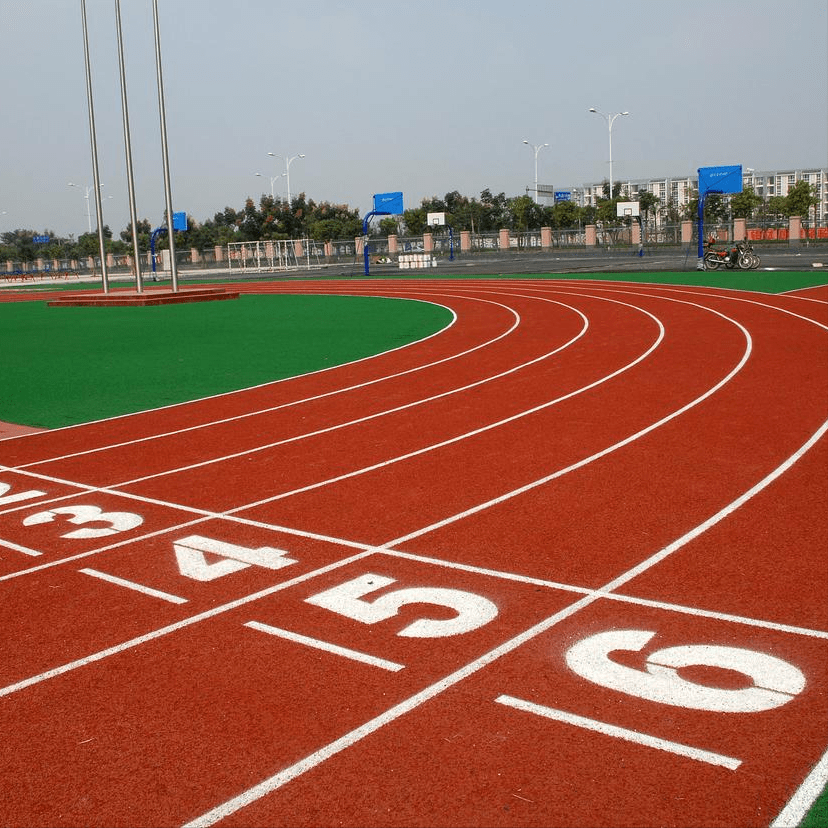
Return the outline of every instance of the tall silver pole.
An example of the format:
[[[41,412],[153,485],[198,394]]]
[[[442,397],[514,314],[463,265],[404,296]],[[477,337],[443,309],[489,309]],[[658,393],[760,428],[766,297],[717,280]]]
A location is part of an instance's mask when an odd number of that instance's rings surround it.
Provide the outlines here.
[[[120,0],[115,0],[116,21],[120,75],[124,136],[131,222],[132,226],[133,256],[135,272],[135,280],[136,292],[140,294],[143,290],[137,223],[137,214],[132,159],[125,72],[120,4]]]
[[[92,161],[93,171],[93,178],[96,195],[96,212],[98,227],[99,250],[101,259],[102,281],[103,291],[106,295],[109,291],[109,281],[106,257],[102,209],[100,194],[100,184],[93,101],[87,25],[86,6],[85,0],[81,0],[82,25],[83,29],[85,65]]]
[[[160,37],[157,0],[153,0],[153,11],[155,35],[157,78],[160,118],[164,178],[167,222],[171,268],[172,288],[173,292],[178,292],[178,281],[173,224],[173,213],[167,141],[165,110],[162,71]]]

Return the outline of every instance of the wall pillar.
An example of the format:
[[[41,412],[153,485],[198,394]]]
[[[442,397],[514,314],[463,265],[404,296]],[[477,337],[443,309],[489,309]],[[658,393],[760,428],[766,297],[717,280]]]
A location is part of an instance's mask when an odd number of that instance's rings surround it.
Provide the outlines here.
[[[630,226],[631,232],[631,244],[640,245],[642,236],[641,231],[641,226],[637,221],[633,221]]]
[[[693,221],[686,220],[681,222],[681,241],[683,244],[691,242],[693,237]]]
[[[224,261],[224,248],[217,244],[214,248],[214,255],[216,263]]]
[[[365,237],[363,236],[355,237],[355,254],[359,255],[363,254]]]
[[[746,232],[746,218],[733,218],[733,242],[744,241],[747,237]]]
[[[191,263],[195,264],[200,262],[201,258],[199,252],[196,248],[190,248],[190,257]]]
[[[331,258],[333,255],[333,244],[330,240],[324,242],[324,256],[327,258]]]
[[[471,250],[471,231],[467,230],[461,230],[460,233],[460,248],[463,252]]]
[[[585,246],[595,246],[597,238],[596,233],[596,225],[585,225]]]
[[[499,232],[499,248],[502,250],[510,250],[510,231],[507,229],[501,229]]]
[[[423,235],[423,244],[425,252],[429,252],[433,251],[434,247],[433,234],[430,232],[425,232]]]
[[[789,244],[794,246],[799,245],[802,235],[802,220],[800,216],[789,216],[789,230],[788,234]]]
[[[398,236],[395,234],[389,234],[387,238],[388,238],[388,250],[389,254],[396,254],[398,251]]]
[[[548,249],[552,247],[552,227],[541,227],[541,247],[544,249]]]
[[[294,253],[297,258],[302,258],[304,255],[304,248],[302,240],[296,239],[293,244],[294,249]]]

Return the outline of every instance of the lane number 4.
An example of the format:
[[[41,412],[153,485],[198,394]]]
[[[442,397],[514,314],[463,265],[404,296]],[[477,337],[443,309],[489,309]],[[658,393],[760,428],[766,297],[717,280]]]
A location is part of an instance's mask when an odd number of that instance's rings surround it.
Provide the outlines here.
[[[289,558],[284,550],[268,547],[250,548],[198,535],[191,535],[173,542],[176,558],[180,573],[184,576],[198,581],[207,582],[252,566],[257,566],[275,570],[297,563],[295,559]],[[209,562],[205,553],[220,559]]]

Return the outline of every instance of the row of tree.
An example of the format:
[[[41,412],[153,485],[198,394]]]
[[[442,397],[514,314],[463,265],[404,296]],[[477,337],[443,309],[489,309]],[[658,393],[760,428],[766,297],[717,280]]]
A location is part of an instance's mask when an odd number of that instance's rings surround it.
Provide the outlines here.
[[[465,196],[455,190],[440,198],[423,199],[419,207],[408,209],[400,216],[386,216],[370,226],[371,235],[420,235],[428,228],[427,213],[445,213],[447,222],[455,231],[469,230],[475,233],[492,233],[505,228],[521,233],[547,226],[557,229],[580,228],[591,223],[614,227],[626,220],[617,218],[616,202],[631,200],[618,181],[610,194],[608,181],[597,204],[581,207],[570,201],[560,201],[551,206],[538,205],[528,194],[510,198],[484,189],[478,198]],[[201,224],[188,217],[186,230],[176,234],[177,248],[204,250],[236,241],[277,240],[306,237],[320,242],[353,238],[362,234],[363,221],[355,208],[308,199],[303,192],[289,201],[264,194],[257,205],[249,197],[240,211],[228,206]],[[705,199],[705,222],[723,222],[731,217],[777,219],[792,215],[807,217],[811,207],[819,204],[813,189],[806,181],[799,181],[785,197],[777,196],[764,200],[750,188],[728,198],[712,194]],[[62,239],[49,231],[14,230],[0,235],[0,261],[33,261],[37,259],[79,259],[100,254],[97,232]],[[653,193],[641,190],[637,195],[642,216],[647,222],[657,216],[668,223],[697,218],[698,200],[694,199],[681,210],[672,201],[662,205]],[[108,226],[103,227],[107,250],[117,255],[132,252],[132,228],[130,223],[116,240]],[[149,251],[153,228],[148,220],[140,220],[137,228],[140,251]],[[165,233],[157,237],[157,250],[168,246]]]

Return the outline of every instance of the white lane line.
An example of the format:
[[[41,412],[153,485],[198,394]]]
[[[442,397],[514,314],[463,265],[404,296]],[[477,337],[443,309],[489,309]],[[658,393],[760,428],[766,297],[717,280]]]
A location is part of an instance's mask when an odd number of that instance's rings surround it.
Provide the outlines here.
[[[542,361],[571,346],[587,332],[589,324],[585,315],[579,310],[555,301],[536,297],[526,297],[553,304],[561,304],[581,317],[583,324],[581,331],[569,340],[558,347],[537,357],[501,372],[463,386],[456,387],[444,392],[415,400],[392,408],[316,430],[229,454],[215,457],[197,463],[111,484],[112,487],[122,487],[181,473],[266,451],[284,445],[297,442],[330,433],[404,411],[490,383]],[[516,416],[526,416],[530,411]],[[612,302],[616,300],[604,300]]]
[[[795,828],[801,824],[814,802],[828,783],[828,751],[826,751],[804,780],[785,807],[771,824],[769,828]]]
[[[495,702],[514,709],[602,734],[659,750],[668,752],[694,760],[735,770],[742,764],[741,760],[713,752],[653,736],[557,709],[534,703],[530,701],[507,695],[500,695]]]
[[[508,653],[599,600],[603,596],[595,593],[586,596],[487,653],[441,680],[314,752],[298,762],[265,779],[186,824],[184,828],[202,828],[212,825],[274,791],[411,711]],[[828,426],[828,421],[792,456],[748,492],[695,529],[687,533],[669,546],[629,572],[634,574],[620,576],[605,586],[602,591],[609,591],[626,582],[632,577],[678,549],[719,520],[762,490],[794,463],[824,434]]]
[[[96,578],[149,596],[158,598],[172,603],[179,604],[187,603],[188,599],[167,593],[130,580],[124,579],[95,569],[87,568],[79,569],[80,572]]]
[[[752,339],[748,331],[740,323],[716,311],[711,312],[731,322],[740,329],[746,341],[746,346],[741,359],[728,374],[702,394],[654,423],[592,455],[543,477],[449,517],[441,521],[385,543],[382,547],[393,547],[430,532],[471,516],[529,491],[585,466],[639,439],[690,410],[717,392],[735,377],[742,369],[749,359],[752,352]]]
[[[0,546],[19,552],[29,556],[39,556],[43,554],[42,552],[1,539],[0,540]]]
[[[450,323],[443,328],[421,339],[390,349],[379,354],[372,355],[338,365],[324,368],[302,374],[269,381],[256,385],[230,391],[207,396],[196,400],[191,400],[125,414],[113,416],[78,424],[51,429],[49,433],[103,423],[115,420],[138,416],[149,413],[158,412],[162,412],[171,408],[182,407],[237,394],[287,382],[292,380],[336,370],[336,369],[358,364],[362,362],[370,360],[382,355],[389,354],[420,344],[440,335],[454,326],[457,320],[457,315],[455,311],[447,306],[427,299],[419,298],[416,294],[414,297],[406,296],[400,296],[395,294],[388,297],[378,297],[381,298],[391,298],[404,299],[408,301],[415,301],[433,304],[446,309],[452,314],[452,319]],[[150,436],[108,446],[104,446],[99,448],[58,457],[53,457],[43,461],[37,462],[47,462],[76,456],[123,445],[128,445],[145,440],[149,440],[207,426],[218,423],[239,419],[279,408],[284,406],[277,406],[273,409],[265,409],[247,414],[241,415],[223,420],[213,421],[199,425],[175,431]],[[377,294],[359,294],[349,293],[345,294],[332,291],[320,291],[318,295],[332,296],[351,296],[355,295],[362,296],[374,296]],[[320,396],[327,396],[360,387],[362,385],[356,385],[351,388],[347,387]],[[398,376],[397,374],[392,374],[364,384],[369,384]],[[414,371],[429,367],[429,363],[418,368],[410,369],[410,371]],[[307,400],[301,400],[287,405],[297,404],[316,398],[312,397]],[[463,355],[462,353],[445,358],[446,360],[455,358]],[[475,347],[484,347],[490,343],[487,342]],[[442,295],[429,292],[426,295]],[[476,297],[461,297],[464,298],[476,299]],[[410,294],[414,290],[405,292]],[[287,295],[295,295],[288,292]],[[21,466],[18,468],[23,468],[26,466]],[[487,302],[489,300],[481,300]]]
[[[404,669],[404,665],[355,650],[293,632],[256,621],[249,621],[244,624],[246,627],[264,632],[274,636],[286,639],[290,641],[324,651],[353,660],[390,671],[396,672]]]
[[[371,552],[362,552],[254,593],[157,629],[102,650],[0,688],[0,698],[4,697],[42,682],[65,674],[186,628],[203,621],[291,587],[326,573],[348,565],[372,554]]]
[[[502,333],[473,347],[441,359],[399,372],[286,403],[216,420],[212,420],[176,430],[172,430],[90,449],[47,458],[13,467],[19,469],[96,453],[204,429],[282,410],[360,389],[430,368],[463,357],[480,349],[488,347],[513,333],[520,323],[519,314],[501,303],[470,296],[456,297],[498,306],[510,312],[514,318],[512,325]],[[244,392],[325,372],[355,364],[375,357],[367,357],[360,360],[266,383],[260,385],[203,398],[198,400],[174,404],[150,411],[157,411],[178,405],[187,405]],[[453,316],[451,324],[435,334],[408,345],[382,352],[382,356],[425,341],[453,327],[458,317],[454,310],[445,305],[437,305],[451,312]],[[136,412],[121,416],[128,417],[147,412]],[[115,417],[92,422],[105,422]],[[429,295],[446,296],[442,294],[429,293]]]

